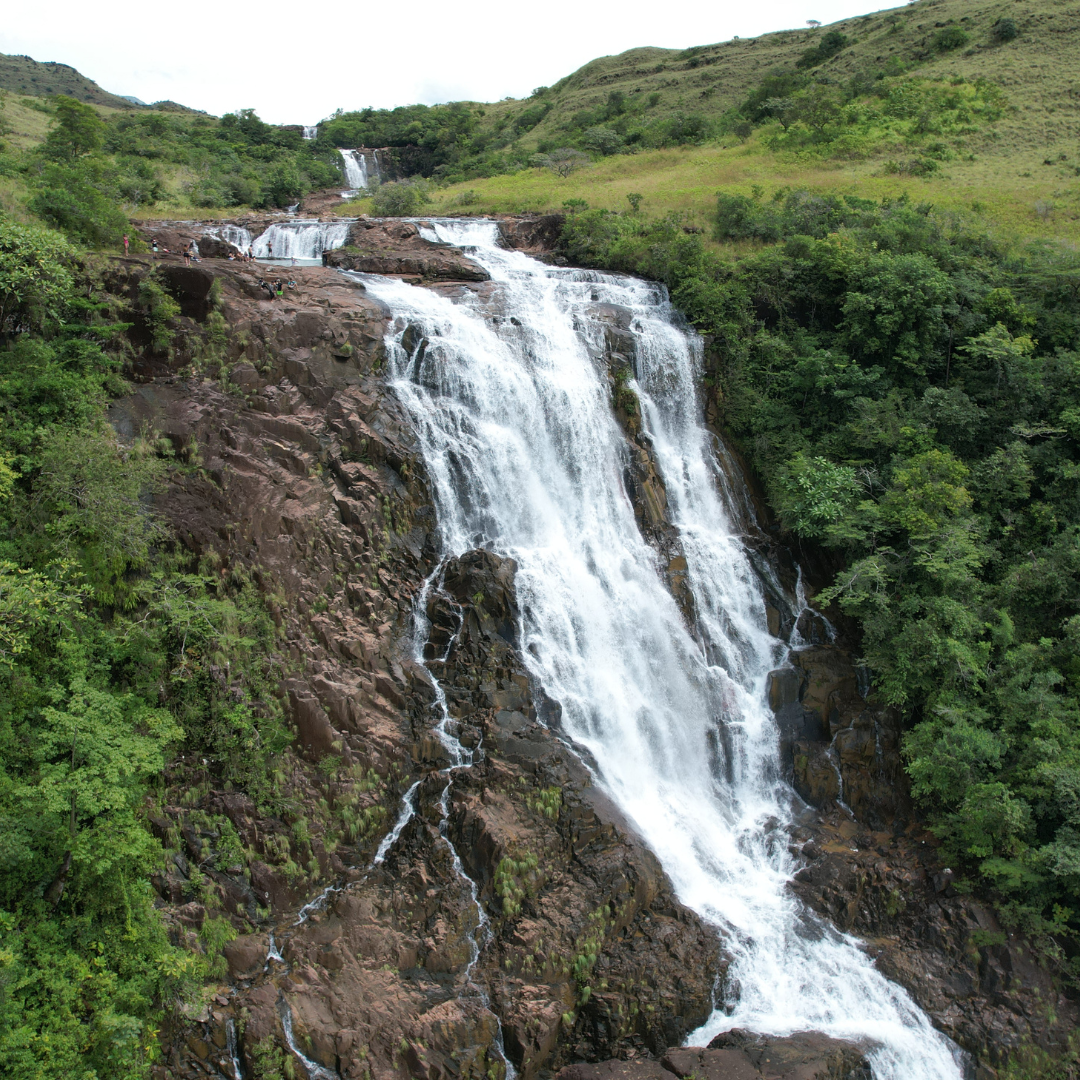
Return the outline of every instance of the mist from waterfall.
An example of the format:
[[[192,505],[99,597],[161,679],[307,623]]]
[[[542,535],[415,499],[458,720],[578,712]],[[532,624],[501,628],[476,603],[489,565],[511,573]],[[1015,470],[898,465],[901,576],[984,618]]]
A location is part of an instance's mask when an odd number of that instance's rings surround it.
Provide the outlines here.
[[[766,700],[767,674],[783,662],[788,647],[768,634],[762,590],[739,537],[736,483],[719,469],[711,437],[700,421],[698,344],[682,328],[661,287],[635,279],[552,267],[498,247],[496,226],[488,222],[440,222],[433,225],[437,239],[464,247],[489,271],[495,288],[463,293],[456,303],[440,293],[387,278],[364,278],[370,294],[385,302],[394,316],[387,340],[393,387],[413,420],[431,483],[445,553],[452,556],[480,546],[516,560],[522,656],[549,696],[561,704],[561,730],[593,757],[600,781],[660,859],[680,898],[719,929],[732,960],[727,979],[729,999],[693,1037],[698,1046],[723,1029],[741,1027],[781,1035],[808,1029],[867,1043],[877,1080],[960,1080],[959,1052],[935,1030],[903,989],[883,978],[852,937],[838,933],[803,907],[786,886],[798,865],[788,851],[783,824],[792,817],[793,794],[781,775],[777,727]],[[634,367],[643,423],[665,481],[671,518],[685,550],[696,618],[690,627],[664,582],[659,557],[641,536],[624,482],[630,451],[611,408],[611,387],[605,368],[601,304],[624,312],[635,341]],[[410,324],[422,332],[411,355],[401,343]]]

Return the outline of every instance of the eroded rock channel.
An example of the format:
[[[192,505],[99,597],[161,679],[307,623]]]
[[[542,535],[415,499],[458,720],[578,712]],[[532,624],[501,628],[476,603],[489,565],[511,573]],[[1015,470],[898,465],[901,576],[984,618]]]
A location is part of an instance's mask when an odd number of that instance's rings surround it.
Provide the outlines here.
[[[508,1062],[526,1078],[569,1068],[566,1080],[623,1075],[869,1076],[863,1051],[846,1043],[774,1050],[789,1072],[770,1071],[754,1036],[727,1036],[692,1063],[672,1051],[738,992],[724,935],[683,902],[638,827],[604,792],[597,769],[526,661],[517,565],[478,535],[474,547],[448,552],[444,519],[414,418],[392,385],[397,346],[419,369],[430,341],[359,274],[393,275],[453,302],[467,296],[494,323],[514,320],[488,271],[463,250],[429,240],[412,224],[363,222],[326,267],[267,268],[211,256],[192,268],[165,258],[158,272],[183,309],[174,355],[140,354],[136,392],[112,412],[120,435],[166,437],[191,467],[176,473],[159,506],[184,544],[230,573],[254,578],[280,623],[281,693],[297,735],[280,772],[282,810],[271,812],[242,791],[220,789],[197,761],[173,764],[166,813],[153,824],[174,855],[156,884],[173,934],[191,940],[206,918],[225,914],[240,935],[225,948],[228,974],[201,1014],[175,1019],[161,1076],[253,1076],[288,1055],[298,1074],[383,1077],[500,1076]],[[1051,1025],[1044,1005],[1053,986],[980,905],[955,895],[906,799],[899,759],[897,719],[875,706],[847,643],[794,603],[794,566],[766,529],[748,514],[744,522],[753,559],[770,568],[769,631],[801,643],[770,680],[770,696],[781,728],[781,767],[807,805],[775,837],[797,864],[790,891],[828,923],[864,936],[880,970],[903,985],[936,1025],[989,1069],[1003,1048],[1029,1038],[1051,1043],[1072,1013],[1063,999]],[[685,624],[706,617],[688,584],[689,558],[633,379],[634,327],[628,313],[598,300],[579,315],[626,442],[619,482]],[[476,762],[452,774],[444,837],[440,831],[448,752],[437,738],[438,684],[456,737]],[[554,232],[544,221],[503,223],[505,244],[540,252]],[[490,923],[470,974],[477,909],[452,861],[456,850]],[[134,259],[116,264],[114,289],[133,291],[151,265]],[[246,853],[236,862],[216,856],[227,819]],[[437,572],[422,611],[426,641],[415,641],[420,587]],[[371,862],[392,825],[406,824],[379,864]],[[259,282],[269,277],[294,282],[275,300]],[[194,372],[211,353],[222,364],[217,379]],[[195,869],[209,882],[192,889]]]

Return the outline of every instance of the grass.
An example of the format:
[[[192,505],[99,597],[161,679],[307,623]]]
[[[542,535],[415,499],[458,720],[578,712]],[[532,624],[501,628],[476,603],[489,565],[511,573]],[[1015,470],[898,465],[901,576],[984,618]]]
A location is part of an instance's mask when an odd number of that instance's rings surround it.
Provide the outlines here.
[[[518,142],[523,147],[552,142],[577,112],[603,106],[612,90],[620,90],[642,110],[652,94],[661,99],[642,114],[648,119],[684,112],[715,118],[745,99],[768,72],[793,69],[797,58],[834,27],[848,36],[850,45],[815,71],[818,81],[845,83],[854,75],[899,64],[923,80],[988,79],[1003,88],[1008,105],[1002,118],[964,139],[963,152],[926,180],[885,173],[886,151],[862,160],[825,160],[811,153],[772,152],[763,143],[770,129],[760,129],[743,144],[734,135],[715,144],[613,155],[562,179],[542,169],[467,181],[434,191],[430,213],[558,212],[568,200],[582,199],[595,208],[626,209],[628,193],[641,193],[648,213],[680,212],[699,225],[710,219],[718,190],[751,194],[757,185],[768,195],[779,188],[838,191],[877,199],[902,195],[975,216],[1011,238],[1080,239],[1080,6],[1073,0],[1028,0],[986,3],[982,0],[921,0],[906,7],[847,20],[819,30],[791,31],[686,50],[640,49],[594,60],[535,99],[553,102],[545,119]],[[967,47],[942,54],[933,49],[934,35],[951,24],[969,34]],[[536,102],[508,101],[487,107],[484,124],[494,126]],[[996,43],[991,29],[1002,16],[1014,19],[1020,32],[1012,42]],[[370,213],[370,199],[341,206],[340,213]]]
[[[682,112],[716,118],[745,99],[766,73],[778,69],[792,70],[797,59],[828,30],[839,30],[849,38],[849,46],[815,70],[818,79],[844,83],[854,75],[896,63],[916,67],[920,76],[937,80],[958,76],[986,78],[1003,87],[1015,110],[999,127],[1002,148],[1045,150],[1080,135],[1080,7],[1075,0],[920,0],[907,6],[846,20],[819,29],[788,31],[679,51],[649,48],[596,59],[551,88],[540,100],[551,100],[554,108],[521,142],[528,145],[552,138],[577,111],[602,106],[613,89],[632,97],[660,94],[660,101],[645,115],[662,117]],[[942,54],[933,50],[933,36],[945,25],[960,26],[971,37],[967,48]],[[996,20],[1011,17],[1021,33],[1014,41],[998,44],[991,33]],[[492,122],[504,115],[524,111],[528,102],[504,103],[489,107]]]
[[[566,200],[584,199],[591,207],[625,211],[630,192],[644,195],[643,209],[652,214],[677,211],[687,215],[688,223],[704,225],[712,218],[716,193],[721,190],[751,195],[758,186],[768,198],[778,188],[837,192],[878,199],[903,195],[947,209],[975,215],[1013,238],[1080,239],[1080,187],[1070,162],[1080,160],[1075,150],[1069,160],[1045,166],[1043,153],[1028,152],[1009,157],[1007,168],[998,156],[948,163],[942,173],[926,179],[883,174],[882,161],[826,162],[773,154],[755,139],[738,147],[685,147],[609,157],[564,179],[544,169],[528,169],[518,173],[465,182],[434,191],[430,214],[560,212]],[[371,199],[359,199],[337,208],[343,216],[371,212]]]

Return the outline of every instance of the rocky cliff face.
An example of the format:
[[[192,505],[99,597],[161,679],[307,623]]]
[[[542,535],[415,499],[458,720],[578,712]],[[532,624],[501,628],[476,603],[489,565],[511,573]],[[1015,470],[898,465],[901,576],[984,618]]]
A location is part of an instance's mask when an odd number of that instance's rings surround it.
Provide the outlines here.
[[[496,1077],[504,1071],[501,1046],[527,1079],[581,1061],[653,1062],[708,1016],[726,964],[717,934],[677,902],[659,866],[559,736],[558,709],[530,680],[517,651],[513,565],[479,550],[439,566],[436,521],[414,440],[382,375],[384,333],[391,315],[355,280],[330,267],[269,268],[208,257],[192,268],[165,257],[155,265],[182,310],[172,354],[156,354],[137,323],[136,391],[112,410],[120,435],[167,438],[182,463],[158,505],[182,543],[229,575],[257,583],[278,625],[279,693],[296,735],[278,771],[278,810],[219,783],[197,760],[172,763],[163,814],[153,822],[170,855],[155,884],[172,934],[201,949],[195,932],[207,918],[226,917],[239,935],[224,949],[229,971],[201,1008],[169,1024],[161,1076],[234,1075],[233,1048],[246,1076],[269,1075],[286,1058],[345,1077]],[[985,1058],[1025,1037],[1054,1038],[1045,1007],[1056,999],[1049,980],[978,904],[956,896],[908,806],[899,765],[897,719],[873,707],[851,656],[805,616],[805,647],[772,684],[794,784],[809,806],[790,838],[807,861],[792,887],[828,919],[869,938],[885,970],[909,987],[942,1028]],[[673,592],[689,605],[679,541],[667,521],[665,495],[623,376],[633,343],[618,310],[598,310],[616,409],[633,447],[632,490],[643,531],[662,553]],[[406,223],[365,222],[328,264],[404,276],[447,290],[488,288],[483,271],[459,251],[427,243]],[[449,775],[447,749],[433,731],[441,707],[416,647],[445,691],[450,731],[478,761]],[[555,226],[541,219],[502,225],[509,245],[543,249]],[[753,1047],[732,1044],[693,1064],[667,1054],[664,1073],[711,1075],[719,1052],[749,1056]],[[111,272],[113,292],[134,297],[150,260],[118,260]],[[414,641],[413,609],[427,580],[424,641]],[[758,530],[760,558],[785,562],[766,532]],[[838,1070],[820,1076],[858,1075],[859,1061],[840,1052]],[[217,857],[231,828],[245,854]],[[292,283],[277,300],[259,282],[266,277]],[[401,832],[377,862],[380,844],[397,824]]]

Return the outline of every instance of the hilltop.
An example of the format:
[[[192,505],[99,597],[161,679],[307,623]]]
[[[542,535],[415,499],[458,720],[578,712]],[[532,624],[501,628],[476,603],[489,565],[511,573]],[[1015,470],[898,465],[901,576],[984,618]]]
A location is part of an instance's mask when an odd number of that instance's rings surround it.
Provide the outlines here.
[[[109,93],[71,66],[56,62],[38,62],[28,56],[0,54],[0,90],[36,97],[63,94],[89,104],[129,110],[138,105],[130,98]]]
[[[602,109],[614,91],[644,101],[653,120],[683,113],[713,121],[744,101],[768,74],[794,72],[807,51],[818,49],[826,36],[834,32],[846,40],[841,48],[809,71],[817,83],[844,84],[858,76],[868,80],[914,72],[925,79],[985,79],[1003,88],[1013,108],[999,127],[1001,143],[1010,147],[1041,147],[1080,135],[1080,5],[1070,0],[1028,0],[985,3],[980,0],[921,0],[913,4],[812,29],[787,31],[678,50],[639,48],[614,56],[597,58],[549,88],[539,88],[530,103],[505,110],[515,123],[538,101],[551,106],[523,141],[537,145],[553,135],[569,130],[580,111]],[[967,37],[951,47],[941,47],[940,34],[952,26]],[[994,30],[1004,18],[1014,21],[1017,36],[1004,41]]]

